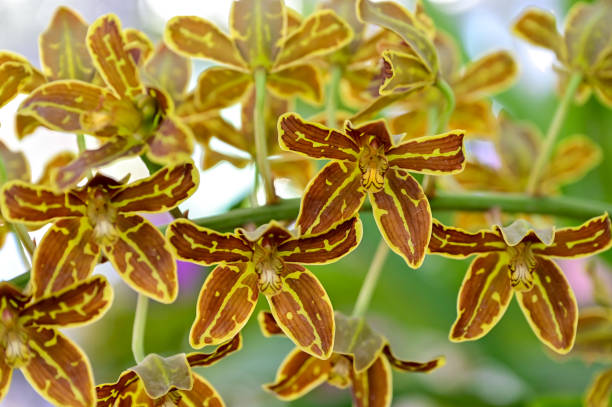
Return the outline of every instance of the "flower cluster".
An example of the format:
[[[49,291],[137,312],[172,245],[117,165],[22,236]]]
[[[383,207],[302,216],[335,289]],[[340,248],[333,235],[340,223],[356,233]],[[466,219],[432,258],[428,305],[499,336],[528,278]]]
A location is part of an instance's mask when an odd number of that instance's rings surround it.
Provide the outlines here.
[[[0,50],[0,108],[19,93],[26,93],[15,118],[18,138],[29,136],[40,127],[78,136],[79,155],[63,153],[50,160],[41,178],[33,184],[26,157],[0,143],[0,244],[11,230],[30,251],[31,277],[25,290],[0,282],[0,400],[7,392],[12,368],[20,368],[34,389],[56,406],[224,406],[220,394],[192,368],[211,365],[242,348],[241,331],[253,313],[261,293],[271,309],[258,315],[264,335],[286,335],[297,347],[283,360],[274,383],[264,387],[283,400],[293,400],[325,382],[340,388],[350,387],[355,406],[390,406],[392,395],[392,368],[408,372],[430,372],[445,364],[443,356],[423,363],[399,360],[386,338],[369,327],[359,306],[351,318],[336,311],[326,288],[305,265],[331,264],[354,252],[364,237],[359,211],[369,207],[383,239],[381,244],[399,255],[409,268],[418,269],[429,253],[461,258],[476,255],[459,290],[456,320],[449,335],[452,341],[476,340],[487,334],[502,316],[514,294],[539,341],[558,353],[568,353],[575,343],[579,314],[576,300],[564,273],[551,258],[581,257],[603,252],[612,245],[611,222],[605,213],[579,226],[555,228],[553,218],[516,219],[506,212],[494,222],[472,218],[467,227],[488,226],[476,233],[445,225],[432,216],[436,190],[432,177],[447,176],[442,184],[457,189],[552,195],[599,163],[602,153],[595,143],[578,136],[563,140],[542,174],[532,164],[550,154],[551,139],[544,140],[528,126],[493,112],[489,97],[511,86],[519,67],[508,51],[495,51],[462,67],[454,40],[435,26],[419,0],[414,14],[393,2],[331,0],[309,16],[302,16],[278,0],[234,0],[227,34],[209,21],[195,16],[176,16],[166,24],[163,42],[155,46],[143,32],[122,27],[118,17],[109,13],[89,24],[71,9],[60,7],[40,39],[41,71],[17,54]],[[189,337],[190,347],[218,346],[213,352],[141,357],[135,350],[136,365],[120,374],[116,383],[96,386],[87,357],[57,329],[84,324],[100,318],[112,303],[112,288],[102,276],[91,276],[97,264],[107,260],[142,301],[174,302],[178,294],[177,259],[212,267],[200,291]],[[608,0],[592,5],[577,5],[570,13],[564,38],[556,32],[554,16],[531,8],[516,21],[514,31],[534,44],[553,49],[562,64],[562,82],[570,75],[581,99],[590,87],[609,105],[612,73],[612,33],[604,27],[612,12]],[[270,210],[281,199],[274,181],[287,177],[303,194],[293,214],[235,221],[233,233],[189,217],[176,208],[198,190],[200,170],[192,158],[194,140],[203,145],[202,171],[224,160],[242,168],[255,162],[257,179],[251,206],[258,209],[257,186],[260,178]],[[97,170],[118,160],[139,155],[151,174],[134,182],[112,179]],[[494,140],[503,166],[495,171],[469,155],[463,138]],[[194,90],[188,90],[192,57],[220,63],[201,72]],[[297,99],[314,104],[327,103],[326,115],[297,113]],[[220,110],[241,103],[242,119],[240,129],[222,117]],[[140,214],[170,212],[175,220],[159,229]],[[377,253],[363,291],[367,303],[381,266]],[[28,229],[50,226],[36,246],[29,238]],[[224,142],[246,154],[235,156],[217,149],[212,140]],[[100,145],[88,151],[82,135],[94,137]],[[313,160],[328,160],[316,175]],[[388,105],[402,111],[389,117]],[[611,381],[606,371],[598,383]]]

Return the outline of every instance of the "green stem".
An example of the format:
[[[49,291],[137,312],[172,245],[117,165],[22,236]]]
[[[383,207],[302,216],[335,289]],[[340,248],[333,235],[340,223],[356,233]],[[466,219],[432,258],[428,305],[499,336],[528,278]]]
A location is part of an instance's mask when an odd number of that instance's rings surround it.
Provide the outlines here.
[[[266,71],[262,68],[255,69],[255,108],[254,115],[255,135],[256,161],[257,169],[262,177],[266,198],[266,203],[269,204],[276,200],[268,158],[268,153],[265,118],[266,90]]]
[[[455,108],[455,97],[452,89],[447,82],[440,77],[436,83],[436,87],[440,90],[444,97],[446,102],[446,105],[443,114],[439,118],[438,124],[436,130],[436,134],[439,134],[445,132],[450,118]]]
[[[26,250],[32,259],[35,249],[35,245],[28,232],[24,225],[20,224],[13,223],[12,226],[16,234],[20,240]]]
[[[382,271],[383,266],[389,251],[389,247],[383,237],[379,243],[367,274],[365,278],[356,301],[352,316],[355,317],[363,317],[371,301],[371,299],[379,277]]]
[[[337,117],[337,106],[339,98],[339,84],[342,74],[342,70],[340,66],[336,64],[331,66],[331,76],[328,89],[326,105],[326,120],[328,128],[336,129],[338,128]]]
[[[606,213],[612,213],[612,204],[568,197],[535,197],[522,194],[511,194],[478,192],[470,193],[457,193],[439,192],[429,201],[432,210],[436,212],[462,211],[485,212],[494,208],[498,208],[505,213],[519,213],[551,215],[575,219],[581,221]],[[263,224],[273,220],[291,220],[296,218],[300,207],[300,198],[282,200],[275,204],[252,208],[239,208],[223,214],[209,217],[191,219],[198,225],[222,232],[230,231],[247,223]],[[360,211],[371,211],[370,202],[365,201]],[[21,281],[22,276],[17,276],[12,282]],[[159,227],[163,231],[167,228],[167,224]]]
[[[138,296],[133,327],[132,336],[132,352],[136,363],[140,363],[145,358],[144,345],[144,337],[148,304],[148,298],[139,292]]]
[[[30,260],[25,253],[24,246],[15,229],[15,225],[11,225],[11,227],[13,231],[13,235],[15,239],[15,242],[17,246],[20,257],[23,263],[26,267],[26,269],[30,270],[31,269],[31,265]]]
[[[85,137],[83,134],[77,134],[77,144],[79,153],[83,153],[87,149]],[[92,179],[93,175],[91,170],[87,170],[86,175],[87,179]]]
[[[549,127],[539,154],[528,180],[526,192],[531,195],[536,193],[537,187],[544,168],[549,161],[552,151],[566,115],[570,104],[582,80],[582,73],[576,72],[571,76],[564,94],[557,107],[551,123]]]

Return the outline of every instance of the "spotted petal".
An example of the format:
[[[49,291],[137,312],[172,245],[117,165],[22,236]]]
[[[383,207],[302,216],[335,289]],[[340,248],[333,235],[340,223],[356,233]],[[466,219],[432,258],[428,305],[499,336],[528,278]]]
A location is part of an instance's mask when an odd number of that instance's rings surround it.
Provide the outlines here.
[[[237,334],[229,341],[220,346],[213,352],[209,354],[202,353],[200,352],[187,355],[188,364],[192,367],[200,367],[213,365],[223,358],[241,349],[242,347],[242,339],[240,334]]]
[[[48,295],[30,304],[20,313],[20,317],[24,319],[24,324],[28,326],[63,327],[72,327],[92,322],[102,317],[111,305],[113,298],[113,294],[111,286],[103,276],[96,276]]]
[[[33,185],[20,181],[13,181],[4,185],[0,198],[3,210],[2,211],[5,218],[12,222],[16,222],[25,223],[33,225],[42,225],[54,219],[70,217],[80,217],[86,215],[86,206],[84,202],[75,195],[69,192],[56,192],[51,188],[44,186]]]
[[[165,116],[155,134],[146,141],[149,147],[148,156],[154,161],[161,164],[178,164],[190,160],[191,153],[193,152],[193,136],[189,127],[173,116]]]
[[[120,186],[117,191],[112,196],[111,201],[116,208],[122,212],[162,212],[173,208],[193,194],[198,185],[199,177],[199,172],[192,162],[177,166],[165,167],[148,177],[133,183]]]
[[[95,401],[94,385],[92,372],[87,357],[76,345],[57,330],[39,327],[28,329],[30,339],[28,345],[33,354],[32,358],[22,370],[25,377],[39,394],[53,404],[69,407],[91,407]]]
[[[510,86],[516,79],[518,72],[518,67],[513,57],[506,51],[499,51],[487,55],[473,62],[466,67],[460,79],[452,85],[457,98],[465,102],[478,100],[503,90]]]
[[[46,80],[42,73],[31,64],[25,57],[13,52],[5,50],[0,50],[0,66],[6,63],[15,63],[22,65],[30,71],[31,75],[23,81],[20,87],[20,92],[29,93],[46,82]],[[603,69],[606,69],[604,63]]]
[[[388,407],[391,405],[392,393],[392,379],[391,370],[387,359],[383,357],[379,357],[370,368],[360,373],[352,372],[352,385],[351,390],[355,407]]]
[[[420,362],[406,361],[398,359],[392,352],[390,347],[387,343],[383,349],[383,353],[393,368],[408,372],[412,372],[429,373],[445,364],[445,357],[439,357],[430,361],[426,362]]]
[[[233,263],[217,267],[210,273],[201,289],[196,310],[196,318],[191,328],[190,335],[190,345],[195,348],[222,343],[238,333],[247,322],[256,304],[259,295],[257,274],[252,263]]]
[[[508,273],[508,263],[509,259],[505,252],[491,253],[478,256],[471,264],[461,286],[457,306],[457,318],[452,327],[449,337],[452,341],[476,340],[487,334],[501,318],[505,312],[513,295],[513,291]]]
[[[362,235],[362,226],[359,217],[356,216],[323,233],[316,235],[306,235],[295,239],[291,239],[281,244],[277,249],[278,254],[284,261],[288,262],[304,264],[324,264],[336,261],[350,252],[359,245]]]
[[[198,110],[203,111],[225,108],[238,102],[245,97],[246,92],[251,86],[253,80],[252,76],[241,71],[222,67],[212,67],[203,71],[198,78],[198,83],[195,95],[195,100]]]
[[[384,70],[384,81],[380,87],[379,91],[381,95],[386,95],[394,93],[401,93],[413,91],[433,84],[436,79],[435,73],[431,72],[419,57],[404,53],[392,51],[385,51],[383,54]]]
[[[608,214],[593,218],[582,225],[575,227],[563,228],[555,231],[554,239],[551,245],[547,246],[536,244],[533,248],[534,253],[555,257],[566,257],[571,258],[582,257],[595,254],[605,250],[612,244],[611,226]]]
[[[407,141],[389,150],[386,155],[389,162],[389,166],[411,171],[435,175],[456,173],[462,171],[465,165],[465,161],[463,143],[464,133],[461,131],[452,131],[450,132],[434,136],[422,137]]]
[[[96,407],[112,407],[125,405],[132,406],[154,407],[153,402],[146,394],[143,383],[134,371],[130,370],[123,372],[116,383],[99,385],[96,387],[97,399]]]
[[[179,390],[181,398],[181,404],[188,406],[207,406],[224,407],[225,405],[221,397],[211,384],[202,377],[195,373],[192,373],[194,383],[191,390]]]
[[[195,57],[209,59],[245,72],[249,69],[247,64],[239,53],[238,49],[230,37],[224,33],[211,22],[195,16],[180,16],[170,19],[166,26],[164,33],[164,39],[171,49],[179,53],[189,57]]]
[[[302,396],[326,381],[328,376],[332,369],[332,365],[329,360],[324,360],[314,357],[296,347],[283,361],[280,366],[274,383],[264,385],[264,388],[274,393],[279,399],[287,401],[294,400]]]
[[[257,319],[261,330],[263,335],[267,337],[278,335],[284,335],[284,333],[280,327],[277,323],[272,313],[265,311],[261,311],[258,315]]]
[[[118,234],[116,242],[104,246],[104,252],[125,282],[135,290],[162,303],[170,303],[174,301],[178,292],[178,286],[176,270],[176,263],[169,244],[159,230],[148,221],[138,215],[119,214],[114,225]]]
[[[40,86],[23,101],[19,109],[19,114],[23,116],[30,116],[50,129],[60,131],[76,133],[93,133],[100,130],[100,126],[92,121],[92,114],[101,110],[109,103],[116,103],[117,99],[110,90],[94,85],[72,80],[59,80]],[[30,131],[21,130],[24,135],[30,133]]]
[[[373,214],[380,231],[392,250],[404,258],[408,265],[413,268],[418,268],[424,259],[426,250],[430,239],[432,217],[429,203],[420,185],[411,175],[404,171],[392,169],[385,174],[384,188],[379,191],[370,194]]]
[[[536,266],[532,273],[534,286],[530,291],[516,293],[519,304],[533,331],[543,343],[556,352],[563,354],[568,353],[573,346],[576,335],[578,310],[575,297],[563,273],[554,262],[536,255]]]
[[[33,261],[32,282],[34,298],[43,298],[53,294],[89,276],[99,259],[100,249],[95,241],[94,230],[85,216],[78,219],[63,219],[56,222],[43,237],[34,255]]]
[[[10,384],[12,376],[12,367],[8,366],[4,358],[0,358],[0,402],[5,397],[9,389]]]
[[[431,253],[441,254],[446,256],[464,258],[474,254],[504,251],[506,250],[506,244],[500,235],[492,231],[485,230],[474,233],[468,232],[457,228],[446,226],[434,219],[432,226],[432,233],[428,248]]]
[[[40,57],[44,75],[51,81],[62,79],[74,79],[90,83],[96,73],[85,43],[88,25],[78,13],[67,7],[61,6],[56,11],[48,27],[40,36],[39,42],[40,50]]]
[[[31,71],[28,66],[20,63],[12,62],[5,62],[0,65],[0,83],[2,84],[0,87],[0,107],[4,105],[14,98],[25,85],[32,75]]]
[[[191,61],[187,58],[174,52],[162,42],[156,49],[151,58],[146,63],[144,70],[144,74],[145,78],[151,81],[151,85],[166,91],[173,100],[178,101],[182,100],[186,91],[191,75]]]
[[[236,262],[247,262],[251,258],[252,250],[243,240],[230,233],[221,234],[210,229],[198,226],[187,220],[179,219],[170,224],[167,230],[166,235],[168,240],[174,248],[174,250],[180,259],[193,262],[204,265],[210,265],[221,262],[231,263]]]
[[[323,87],[321,75],[317,69],[311,65],[293,65],[290,67],[268,75],[266,84],[270,90],[277,96],[281,98],[290,98],[295,96],[299,96],[306,101],[316,104],[321,103],[323,95]]]
[[[133,99],[139,95],[144,94],[144,91],[137,68],[133,60],[125,49],[126,40],[121,30],[121,24],[116,15],[108,14],[99,18],[92,23],[87,34],[87,45],[95,67],[105,81],[116,93],[121,98]]]
[[[293,66],[301,64],[310,58],[327,54],[342,47],[350,42],[352,38],[352,31],[348,24],[341,19],[332,10],[323,10],[314,13],[307,17],[302,23],[299,28],[292,32],[283,42],[282,47],[274,63],[274,70],[277,71]]]
[[[585,402],[585,405],[589,407],[606,407],[609,405],[610,397],[612,393],[612,369],[608,369],[596,375],[588,390]]]
[[[559,60],[564,60],[565,48],[562,38],[557,29],[557,24],[554,14],[547,11],[536,8],[527,8],[511,28],[515,34],[535,45],[549,49],[555,52]]]
[[[335,325],[332,304],[322,285],[311,272],[298,264],[286,263],[285,268],[280,276],[282,281],[280,291],[272,295],[267,296],[274,318],[285,333],[301,350],[319,358],[328,358],[332,351]]]
[[[288,113],[281,116],[278,121],[278,130],[280,146],[285,150],[292,151],[310,157],[319,159],[324,158],[329,159],[355,161],[359,152],[359,148],[354,141],[342,133],[319,124],[315,122],[310,122],[303,120],[300,116],[295,113]]]
[[[302,235],[323,233],[331,228],[336,224],[351,218],[361,207],[366,195],[361,186],[362,176],[355,163],[329,162],[312,180],[308,186],[302,200],[297,222]]]

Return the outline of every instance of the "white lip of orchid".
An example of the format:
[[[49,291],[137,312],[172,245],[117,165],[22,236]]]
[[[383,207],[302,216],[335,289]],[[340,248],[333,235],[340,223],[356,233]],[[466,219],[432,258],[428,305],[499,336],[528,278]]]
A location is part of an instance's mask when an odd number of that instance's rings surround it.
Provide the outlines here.
[[[109,243],[114,241],[117,237],[118,233],[114,225],[117,214],[116,210],[108,200],[106,193],[100,189],[96,189],[91,193],[87,211],[88,218],[90,223],[94,229],[94,236],[97,241],[103,243]]]
[[[33,355],[27,345],[27,337],[26,333],[20,325],[17,314],[5,308],[2,314],[2,320],[0,326],[0,345],[5,348],[5,352],[4,359],[9,366],[16,368],[26,365]]]
[[[333,362],[332,368],[330,372],[328,381],[332,384],[338,387],[342,388],[347,387],[350,383],[350,374],[352,367],[351,362],[348,358],[343,356],[337,355],[337,359]]]
[[[536,260],[531,249],[531,243],[521,243],[517,245],[509,247],[509,252],[511,257],[508,268],[512,287],[517,291],[529,291],[534,285],[532,272],[535,267]]]

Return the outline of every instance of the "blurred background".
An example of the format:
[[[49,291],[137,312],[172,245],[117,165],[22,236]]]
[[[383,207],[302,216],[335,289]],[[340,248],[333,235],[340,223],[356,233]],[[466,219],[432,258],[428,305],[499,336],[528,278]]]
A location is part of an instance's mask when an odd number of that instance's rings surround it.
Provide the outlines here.
[[[457,293],[469,262],[429,256],[421,269],[411,271],[398,256],[390,254],[367,315],[371,324],[387,337],[397,355],[409,360],[426,360],[439,355],[446,355],[447,365],[429,375],[394,373],[394,407],[464,406],[579,406],[588,383],[603,364],[586,364],[575,357],[560,358],[552,355],[538,342],[514,300],[501,322],[484,338],[476,342],[456,344],[448,342],[448,331],[455,318]],[[494,49],[507,49],[513,53],[520,65],[520,77],[515,86],[495,98],[495,109],[504,109],[517,118],[531,121],[544,132],[557,104],[552,53],[533,47],[511,35],[509,26],[526,6],[533,5],[553,11],[561,24],[572,2],[559,0],[430,0],[425,2],[426,9],[437,25],[453,35],[461,47],[464,63]],[[38,37],[48,24],[56,8],[61,5],[73,7],[89,22],[108,12],[117,14],[125,27],[134,27],[146,32],[154,42],[161,38],[166,21],[176,15],[196,15],[204,17],[226,29],[231,1],[173,0],[0,0],[0,48],[18,52],[38,66]],[[284,338],[265,339],[260,333],[254,317],[244,331],[244,350],[201,372],[220,393],[228,406],[286,406],[261,389],[261,384],[273,381],[277,367],[293,346]],[[114,382],[123,370],[133,365],[130,342],[136,296],[122,282],[109,265],[100,265],[96,271],[107,275],[115,286],[115,303],[104,319],[84,328],[66,330],[67,334],[76,340],[91,358],[97,383]],[[191,351],[187,337],[195,314],[195,301],[209,269],[182,263],[179,269],[181,290],[178,300],[172,305],[150,304],[144,350],[165,355]],[[371,216],[364,213],[364,240],[357,250],[335,265],[311,267],[326,288],[336,309],[349,315],[380,236]],[[253,168],[238,170],[228,164],[222,164],[202,174],[200,189],[180,209],[189,209],[191,218],[222,213],[247,194],[252,185]],[[15,139],[13,117],[23,95],[0,110],[0,138],[12,149],[24,151],[30,160],[33,178],[38,178],[45,160],[57,151],[77,148],[73,137],[41,129],[21,142]],[[561,137],[577,133],[586,134],[604,149],[604,157],[612,157],[612,113],[592,98],[586,105],[570,109]],[[567,195],[612,203],[609,177],[612,172],[612,160],[605,160],[579,182],[563,189]],[[593,303],[593,287],[585,271],[586,260],[561,262],[582,307]],[[351,406],[349,393],[324,385],[289,406]],[[16,370],[8,395],[0,405],[4,407],[46,405]],[[11,238],[0,252],[0,279],[6,280],[25,271]],[[118,177],[130,171],[133,179],[144,176],[146,170],[139,160],[125,160],[104,171]],[[312,11],[314,1],[286,0],[287,4],[297,10]],[[207,63],[194,60],[192,84]],[[230,120],[239,120],[239,107],[222,112]],[[451,222],[450,213],[434,213],[445,222]],[[596,266],[607,270],[607,259],[602,259]],[[162,216],[152,219],[161,224],[170,221]],[[262,296],[258,309],[267,309],[267,304]],[[410,9],[414,6],[410,1],[400,1]],[[297,196],[289,188],[283,196]],[[35,232],[38,241],[45,229]],[[201,151],[197,150],[195,160],[199,163]]]

